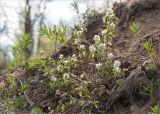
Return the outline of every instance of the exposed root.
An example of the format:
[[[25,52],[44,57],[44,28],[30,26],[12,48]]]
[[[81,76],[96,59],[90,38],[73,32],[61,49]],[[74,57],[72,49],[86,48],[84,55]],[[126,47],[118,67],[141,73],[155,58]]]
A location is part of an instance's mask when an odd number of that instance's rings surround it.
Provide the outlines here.
[[[131,103],[133,103],[135,101],[135,97],[137,97],[137,94],[142,90],[140,89],[144,86],[142,85],[147,85],[149,82],[144,71],[138,67],[137,69],[133,70],[127,78],[126,80],[127,88],[127,93],[129,97]]]

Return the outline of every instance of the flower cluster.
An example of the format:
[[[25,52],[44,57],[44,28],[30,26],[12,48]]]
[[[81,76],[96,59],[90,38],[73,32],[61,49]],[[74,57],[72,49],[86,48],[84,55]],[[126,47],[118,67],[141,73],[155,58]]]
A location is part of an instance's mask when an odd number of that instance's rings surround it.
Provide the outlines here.
[[[103,21],[105,25],[105,28],[101,33],[102,36],[106,35],[111,36],[113,36],[113,33],[115,29],[117,21],[117,18],[116,18],[113,10],[112,9],[108,9],[106,15],[103,17]]]
[[[62,54],[60,54],[59,59],[60,59],[64,58],[64,55]]]
[[[58,72],[62,71],[63,67],[62,65],[58,65],[57,67],[57,71],[60,71]]]
[[[44,51],[40,51],[40,54],[43,55],[44,53]]]
[[[103,36],[107,34],[107,30],[103,30],[101,33],[102,37]]]
[[[107,18],[112,19],[114,16],[114,11],[112,9],[108,9],[105,16],[103,19],[104,23],[106,18],[105,17],[109,17]]]
[[[50,76],[50,80],[54,82],[58,79],[53,76],[51,78]]]
[[[109,59],[113,58],[113,54],[111,53],[110,53],[107,55]]]
[[[94,41],[97,42],[101,41],[100,40],[100,36],[99,35],[95,35],[94,37]]]
[[[112,9],[108,9],[106,15],[112,15],[114,12]]]
[[[94,38],[95,43],[94,44],[89,46],[90,56],[92,59],[93,62],[95,59],[102,60],[102,59],[105,60],[105,52],[107,48],[106,49],[106,44],[102,41],[101,40],[99,35],[95,35]]]
[[[114,30],[116,26],[113,22],[112,24],[111,22],[110,27],[113,31]]]
[[[82,37],[83,33],[83,31],[81,30],[79,31],[77,31],[77,37],[80,38]]]
[[[93,53],[96,51],[96,47],[95,49],[94,45],[91,45],[89,48],[90,52]]]
[[[114,60],[114,67],[120,67],[121,64],[120,61],[116,60],[115,62]]]
[[[80,49],[83,50],[85,49],[85,45],[80,45]]]
[[[120,64],[121,66],[121,62],[117,60],[115,62],[114,60],[113,68],[114,66],[114,70],[117,74],[118,73],[121,71]]]
[[[75,39],[74,43],[77,44],[78,44],[82,41],[79,39]]]
[[[102,43],[97,47],[101,50],[105,50],[106,48],[106,47],[105,43]]]
[[[106,49],[106,47],[105,43],[102,43],[100,39],[100,36],[99,35],[95,35],[94,38],[95,44],[90,46],[89,49],[91,53],[95,52],[99,50],[100,51],[102,51]]]
[[[64,79],[68,79],[70,77],[69,74],[70,73],[63,73],[63,77]]]
[[[64,64],[66,65],[70,62],[68,60],[64,60]]]
[[[76,62],[78,61],[76,54],[73,54],[71,60],[71,61]]]
[[[102,66],[102,65],[103,64],[99,63],[95,65],[97,70],[100,70]]]

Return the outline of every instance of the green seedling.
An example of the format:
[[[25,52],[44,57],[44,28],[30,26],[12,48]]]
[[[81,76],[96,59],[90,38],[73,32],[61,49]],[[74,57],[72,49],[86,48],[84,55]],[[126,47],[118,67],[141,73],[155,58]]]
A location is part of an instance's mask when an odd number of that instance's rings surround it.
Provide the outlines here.
[[[160,114],[160,105],[156,105],[152,107],[151,108],[151,113],[154,114]]]
[[[153,44],[150,42],[145,42],[143,45],[144,48],[149,55],[153,52]]]
[[[36,107],[33,109],[31,114],[44,114],[40,108]]]
[[[131,23],[131,25],[129,27],[134,39],[136,39],[140,31],[140,24],[135,22]]]

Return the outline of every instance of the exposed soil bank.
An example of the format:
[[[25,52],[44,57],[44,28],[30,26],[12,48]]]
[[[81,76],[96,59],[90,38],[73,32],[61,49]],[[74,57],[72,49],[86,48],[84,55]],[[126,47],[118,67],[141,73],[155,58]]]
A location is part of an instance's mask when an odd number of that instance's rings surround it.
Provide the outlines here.
[[[95,114],[99,114],[103,113],[108,114],[147,114],[149,111],[151,106],[155,104],[160,103],[160,87],[156,85],[156,81],[160,79],[160,20],[160,0],[146,0],[142,1],[134,2],[115,3],[114,8],[115,13],[120,20],[120,22],[116,29],[116,34],[113,40],[113,45],[109,47],[108,51],[113,53],[115,59],[121,60],[121,68],[126,70],[115,78],[109,78],[102,80],[102,84],[106,86],[103,88],[94,88],[100,91],[100,89],[106,89],[102,96],[98,96],[100,104],[100,110],[92,109],[91,113]],[[54,97],[49,95],[47,91],[47,78],[43,76],[43,71],[27,72],[20,69],[12,73],[13,76],[22,80],[29,80],[32,86],[27,92],[29,99],[36,105],[40,107],[47,113],[48,107],[56,105],[60,100],[64,98],[66,99],[69,97],[67,93],[60,94]],[[94,20],[85,25],[88,31],[86,34],[87,38],[83,43],[88,46],[93,43],[93,36],[97,34],[101,35],[102,30],[104,25],[102,19],[105,14],[101,14]],[[152,63],[152,58],[149,57],[143,47],[143,43],[147,41],[152,42],[154,47],[154,56],[157,61],[155,69],[151,69],[147,66]],[[64,45],[58,52],[51,55],[52,59],[56,59],[61,53],[67,56],[77,51],[74,47],[70,48]],[[140,24],[141,28],[139,33],[137,39],[133,39],[133,38],[129,29],[129,24],[134,21]],[[63,114],[82,114],[83,107],[79,107],[73,106],[73,110],[67,110],[67,113]],[[154,87],[152,98],[151,96],[145,94],[145,87],[152,83]],[[90,70],[88,63],[87,62],[78,69],[78,71],[86,71]],[[3,86],[5,85],[5,76],[1,76],[0,81],[1,79],[0,85]]]

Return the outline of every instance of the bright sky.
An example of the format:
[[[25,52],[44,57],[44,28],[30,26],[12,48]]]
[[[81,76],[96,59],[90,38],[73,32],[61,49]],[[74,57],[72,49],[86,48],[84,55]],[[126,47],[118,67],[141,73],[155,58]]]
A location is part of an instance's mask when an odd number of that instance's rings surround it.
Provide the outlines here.
[[[54,24],[58,24],[60,20],[61,21],[64,21],[68,23],[70,23],[73,19],[73,18],[77,16],[75,12],[71,6],[71,5],[73,2],[73,0],[56,0],[52,2],[47,5],[47,7],[46,12],[48,13],[47,16],[48,17],[47,20],[51,25]],[[96,8],[100,8],[103,4],[105,0],[95,0],[95,3],[94,0],[90,0],[89,4],[94,5],[95,5]],[[80,4],[80,9],[81,13],[85,12],[86,8],[86,7],[85,3],[80,3],[79,6]]]
[[[4,9],[6,13],[6,18],[2,15],[0,15],[0,27],[3,21],[4,22],[3,20],[7,20],[8,29],[8,36],[5,34],[1,34],[0,37],[0,45],[3,45],[3,47],[7,47],[7,48],[14,44],[15,40],[15,33],[19,33],[20,31],[19,21],[19,17],[18,13],[23,6],[24,8],[24,0],[0,0],[0,6],[4,6]],[[71,3],[73,3],[73,0],[55,0],[47,4],[47,7],[45,13],[46,13],[46,17],[45,24],[47,24],[49,26],[54,26],[52,25],[57,24],[61,21],[63,21],[70,24],[73,23],[74,23],[73,20],[77,15],[76,14],[71,6]],[[92,6],[95,6],[97,9],[102,7],[105,4],[103,3],[107,0],[89,0],[89,4]],[[82,14],[86,9],[86,5],[85,3],[87,0],[86,1],[79,4],[80,6],[80,10]],[[37,11],[36,8],[36,2],[39,0],[35,0],[34,2],[33,0],[32,6],[35,7],[35,12]],[[0,14],[4,14],[2,13],[0,13]]]
[[[0,43],[3,44],[7,45],[12,43],[14,39],[14,34],[20,32],[19,27],[19,18],[18,13],[20,10],[20,8],[24,6],[24,1],[22,0],[0,0],[0,4],[6,7],[4,7],[6,12],[7,18],[6,18],[2,16],[1,17],[0,21],[4,22],[2,21],[6,19],[7,19],[9,30],[9,36],[4,35],[6,34],[0,36]],[[45,22],[48,26],[52,26],[54,24],[58,24],[60,20],[68,23],[71,23],[76,15],[75,11],[74,13],[72,6],[71,8],[71,3],[73,3],[73,0],[55,0],[47,4],[47,8],[45,12],[46,14],[46,18]],[[95,4],[96,7],[101,7],[104,2],[104,0],[95,0],[95,3],[92,1],[94,0],[90,0],[90,4]],[[80,6],[80,11],[83,12],[85,11],[86,7],[87,6],[83,3],[81,3]],[[34,3],[36,6],[36,0],[35,0],[35,4],[34,2],[32,3],[34,7]],[[7,38],[8,37],[10,38]]]

